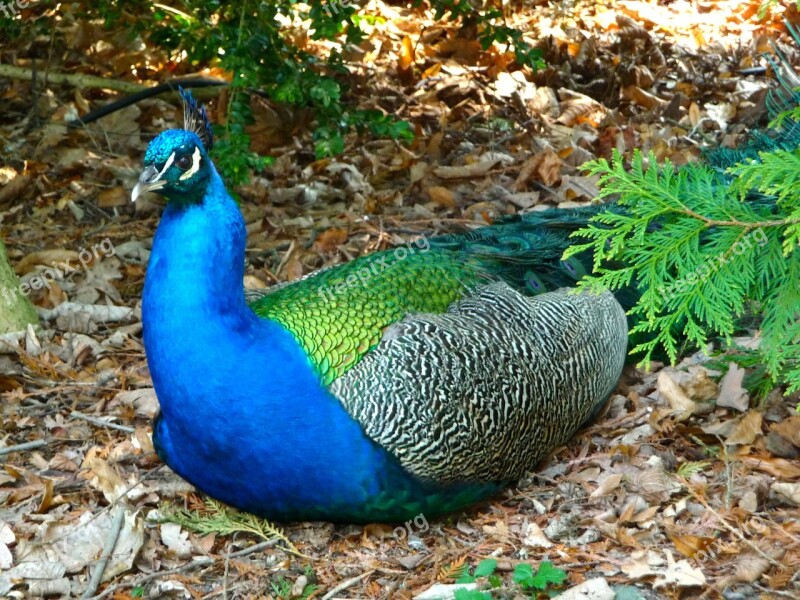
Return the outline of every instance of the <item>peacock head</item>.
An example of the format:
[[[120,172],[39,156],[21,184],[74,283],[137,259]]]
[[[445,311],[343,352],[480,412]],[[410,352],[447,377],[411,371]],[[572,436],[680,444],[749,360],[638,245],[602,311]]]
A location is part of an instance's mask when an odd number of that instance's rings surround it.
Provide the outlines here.
[[[184,129],[172,129],[163,132],[150,142],[145,154],[144,162],[145,168],[132,192],[133,202],[146,191],[155,192],[164,196],[169,200],[184,203],[192,203],[201,199],[211,176],[215,171],[208,155],[213,143],[211,127],[204,108],[199,107],[190,92],[181,89],[180,93],[184,101]]]

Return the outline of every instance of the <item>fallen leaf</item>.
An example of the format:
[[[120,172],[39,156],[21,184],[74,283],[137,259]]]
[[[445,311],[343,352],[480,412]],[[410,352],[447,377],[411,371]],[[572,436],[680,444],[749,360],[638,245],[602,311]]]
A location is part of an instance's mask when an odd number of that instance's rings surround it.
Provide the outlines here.
[[[680,386],[684,389],[690,398],[697,401],[708,401],[717,397],[719,393],[719,386],[709,377],[708,370],[701,366],[694,366],[689,368],[688,375],[686,379],[679,381]]]
[[[471,164],[460,166],[441,166],[434,168],[434,174],[438,177],[444,179],[452,179],[478,177],[486,174],[497,164],[498,160],[487,160],[476,162]]]
[[[578,585],[559,593],[557,597],[561,600],[614,600],[618,597],[614,589],[611,588],[605,578],[601,577],[594,577]]]
[[[789,441],[795,446],[800,447],[800,416],[796,415],[785,419],[780,422],[771,426],[772,431],[774,431],[782,437]]]
[[[706,579],[701,569],[692,567],[690,563],[685,559],[675,562],[671,552],[669,550],[665,550],[668,565],[666,570],[657,577],[652,586],[656,589],[674,584],[679,587],[690,587],[703,585],[706,583]]]
[[[766,435],[765,446],[767,451],[776,456],[788,459],[796,459],[800,457],[800,451],[797,446],[796,446],[775,431],[771,431]]]
[[[761,434],[762,414],[755,410],[751,410],[739,419],[730,435],[726,438],[725,443],[728,445],[744,445],[753,443],[756,437]]]
[[[128,190],[121,186],[115,186],[115,187],[103,190],[98,194],[97,205],[102,208],[107,208],[127,205],[130,201],[130,194]]]
[[[187,531],[182,530],[179,524],[175,523],[161,523],[160,530],[162,543],[178,558],[185,559],[191,557],[192,553],[192,544],[189,540],[189,535]]]
[[[68,523],[56,523],[48,525],[42,539],[44,549],[54,552],[57,559],[69,573],[75,573],[96,562],[103,549],[113,518],[109,510],[96,514],[89,511],[83,513],[78,520]],[[123,523],[112,554],[103,574],[103,581],[107,581],[130,569],[136,556],[144,543],[144,525],[142,520],[126,510]]]
[[[743,413],[748,408],[750,399],[747,391],[742,384],[745,373],[744,369],[740,367],[735,363],[731,362],[728,370],[720,382],[719,396],[717,400],[717,406],[733,408]]]
[[[59,249],[46,250],[36,251],[28,254],[18,261],[15,266],[15,272],[19,275],[23,275],[30,272],[34,266],[40,265],[50,267],[60,267],[66,263],[65,271],[70,272],[79,266],[78,259],[79,253],[73,250]]]
[[[736,559],[734,574],[723,577],[718,584],[722,590],[736,583],[753,583],[760,579],[771,567],[771,563],[767,558],[749,553],[740,556]],[[772,558],[779,559],[782,557],[784,551],[779,550],[768,553],[773,555]]]
[[[659,109],[667,105],[668,102],[642,89],[636,85],[632,85],[625,87],[622,91],[622,97],[649,110],[654,110]]]
[[[529,158],[523,165],[515,182],[514,187],[516,191],[524,191],[531,180],[536,180],[548,186],[553,186],[559,183],[561,179],[561,170],[563,162],[561,158],[551,149],[545,149]]]
[[[713,543],[714,539],[705,537],[688,534],[678,534],[667,531],[668,536],[677,550],[682,554],[690,558],[694,557],[697,553],[704,550]]]
[[[643,550],[635,550],[627,561],[623,562],[620,566],[621,571],[633,579],[638,579],[654,575],[658,573],[657,567],[663,566],[664,562],[658,553],[652,550],[647,551]]]
[[[439,205],[447,208],[451,208],[455,206],[455,200],[454,195],[448,188],[441,186],[433,186],[426,189],[425,191],[430,197],[432,201]]]
[[[314,242],[314,249],[318,252],[332,252],[347,241],[348,235],[347,229],[332,227],[324,231],[317,236]]]
[[[706,414],[713,409],[713,404],[707,403],[696,402],[690,399],[672,375],[665,369],[660,372],[657,381],[657,390],[666,398],[678,421],[684,421],[693,415]]]
[[[770,492],[780,499],[796,506],[800,506],[800,483],[776,482],[770,486]]]
[[[794,461],[790,461],[779,458],[768,458],[752,456],[741,456],[736,459],[748,465],[752,468],[768,473],[776,477],[782,478],[793,479],[800,478],[800,466]]]
[[[525,525],[523,532],[523,537],[522,541],[523,545],[531,547],[548,548],[552,547],[554,545],[547,537],[539,526],[535,523],[530,522]]]
[[[612,474],[602,480],[599,486],[590,494],[589,498],[595,498],[604,496],[619,487],[622,480],[623,475],[619,473],[615,474]]]
[[[455,598],[456,592],[460,590],[468,591],[477,589],[477,584],[473,583],[465,584],[435,584],[421,593],[414,596],[414,600],[451,600]]]
[[[91,485],[102,492],[108,502],[112,504],[125,494],[127,486],[120,476],[108,462],[96,456],[92,456],[87,458],[83,466],[89,468],[95,476],[90,481]]]

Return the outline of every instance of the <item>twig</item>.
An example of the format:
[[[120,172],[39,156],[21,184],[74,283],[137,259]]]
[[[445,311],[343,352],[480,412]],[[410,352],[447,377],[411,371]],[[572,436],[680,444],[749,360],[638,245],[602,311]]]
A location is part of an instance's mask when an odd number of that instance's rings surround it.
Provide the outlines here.
[[[108,562],[119,537],[124,522],[125,512],[124,505],[118,504],[115,510],[111,527],[104,543],[103,551],[92,575],[89,583],[85,591],[80,600],[84,600],[94,595],[101,582]]]
[[[82,74],[69,74],[49,72],[47,76],[48,83],[57,84],[65,83],[71,86],[79,88],[94,88],[109,89],[122,92],[131,93],[140,91],[147,86],[136,83]],[[0,65],[0,77],[24,80],[32,80],[34,75],[32,70],[10,65]]]
[[[789,592],[771,589],[765,587],[758,584],[754,584],[755,587],[766,594],[774,594],[772,595],[793,599],[797,598],[796,592]],[[769,597],[768,595],[764,597]]]
[[[705,507],[710,512],[717,518],[722,525],[738,539],[749,547],[760,556],[776,567],[782,568],[785,566],[764,552],[754,543],[742,535],[740,531],[728,523],[714,508],[710,506],[706,499],[701,496],[689,486],[687,486],[689,493]]]
[[[362,580],[373,574],[375,570],[371,570],[360,575],[344,581],[335,587],[323,596],[321,600],[330,600],[338,593],[352,586]]]
[[[202,557],[179,567],[169,570],[152,573],[128,582],[123,582],[109,586],[101,593],[87,600],[100,600],[112,594],[121,589],[139,587],[153,580],[163,577],[179,574],[185,571],[212,565],[219,559],[210,557]],[[228,554],[228,558],[238,558],[267,548],[276,544],[278,540],[265,541],[242,550]]]
[[[49,443],[44,440],[33,440],[33,441],[21,443],[19,444],[0,448],[0,455],[10,454],[14,452],[31,450],[45,446]]]
[[[69,417],[74,418],[81,419],[96,425],[103,427],[107,427],[129,433],[135,433],[135,428],[130,427],[109,422],[99,418],[88,415],[78,411],[73,411]]]

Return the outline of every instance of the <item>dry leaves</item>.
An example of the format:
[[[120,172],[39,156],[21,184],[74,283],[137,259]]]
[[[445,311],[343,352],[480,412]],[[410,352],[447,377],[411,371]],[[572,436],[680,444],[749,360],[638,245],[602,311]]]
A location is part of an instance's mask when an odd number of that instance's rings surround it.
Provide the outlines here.
[[[342,156],[314,162],[308,125],[314,115],[254,100],[253,148],[274,156],[274,164],[239,191],[248,231],[248,282],[256,287],[299,278],[315,269],[374,251],[419,233],[430,235],[542,207],[584,205],[598,196],[597,181],[580,171],[584,161],[638,148],[679,165],[697,158],[700,146],[735,145],[762,116],[769,77],[741,75],[740,71],[760,64],[762,52],[772,52],[762,31],[783,32],[780,19],[757,21],[758,2],[579,2],[566,13],[554,2],[505,13],[509,23],[543,49],[547,67],[535,73],[512,65],[513,54],[497,43],[486,49],[457,28],[445,27],[428,12],[383,2],[369,2],[365,44],[345,50],[359,80],[350,93],[358,108],[379,109],[409,121],[418,135],[413,144],[348,137]],[[10,454],[0,474],[0,593],[69,596],[86,584],[111,522],[110,501],[124,507],[123,529],[104,579],[129,584],[148,573],[157,577],[143,587],[150,597],[219,595],[225,554],[251,542],[246,536],[200,538],[174,525],[146,526],[142,516],[169,500],[198,507],[190,486],[159,466],[148,432],[157,405],[142,349],[139,301],[158,207],[129,206],[128,193],[137,176],[146,139],[178,122],[180,110],[160,98],[105,117],[90,133],[64,128],[63,117],[110,101],[109,93],[50,85],[40,77],[34,90],[28,82],[4,80],[0,137],[12,144],[0,172],[0,204],[6,244],[17,271],[27,279],[58,262],[77,260],[81,248],[110,236],[117,254],[88,264],[33,299],[42,310],[42,329],[11,338],[0,348],[1,446],[45,439],[42,448]],[[295,523],[286,529],[303,552],[311,554],[320,597],[341,582],[367,573],[342,595],[408,598],[439,584],[450,592],[456,568],[492,554],[508,572],[518,560],[567,565],[574,597],[586,586],[601,597],[634,580],[650,598],[697,597],[717,586],[758,585],[770,590],[796,591],[798,501],[800,417],[792,414],[794,401],[778,397],[772,407],[755,406],[742,386],[745,371],[732,362],[721,380],[696,356],[685,365],[653,374],[631,370],[603,416],[509,492],[401,542],[377,528]],[[124,32],[70,19],[68,4],[59,9],[72,28],[55,32],[84,57],[50,53],[50,69],[145,74],[154,79],[191,74],[196,68],[153,50],[120,44]],[[228,593],[261,598],[280,574],[298,591],[306,576],[300,563],[272,549],[229,562]],[[748,542],[785,548],[784,571],[756,552]],[[158,574],[202,558],[212,563],[160,581]],[[31,64],[26,49],[3,48],[3,63]],[[323,47],[300,26],[291,35],[310,53]],[[76,410],[127,429],[120,430],[71,418]],[[754,532],[741,522],[755,512],[767,526]],[[210,102],[214,115],[225,114],[224,95]],[[744,536],[743,540],[721,525],[710,508]],[[793,58],[796,51],[779,38],[778,45]]]

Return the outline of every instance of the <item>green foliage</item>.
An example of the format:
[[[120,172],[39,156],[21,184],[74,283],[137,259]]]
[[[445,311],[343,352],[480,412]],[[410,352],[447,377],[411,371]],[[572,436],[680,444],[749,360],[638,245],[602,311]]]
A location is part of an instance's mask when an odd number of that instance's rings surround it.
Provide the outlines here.
[[[162,510],[162,515],[159,522],[175,523],[186,529],[205,535],[212,533],[216,533],[220,535],[229,535],[239,532],[255,535],[265,541],[279,541],[284,545],[287,551],[298,556],[304,557],[286,536],[283,531],[266,520],[259,518],[252,514],[240,512],[210,498],[206,498],[204,511],[193,511],[181,508],[168,507]]]
[[[521,563],[516,566],[512,575],[512,580],[516,587],[529,594],[546,590],[554,586],[559,586],[567,577],[566,572],[553,566],[549,561],[542,561],[534,574],[532,565]],[[460,573],[455,583],[473,583],[479,578],[486,578],[491,589],[497,589],[503,587],[503,580],[495,573],[497,566],[497,560],[491,558],[482,560],[475,568],[471,576],[467,565]],[[478,600],[487,599],[492,597],[488,592],[473,590],[458,590],[455,595],[455,599],[472,600]]]
[[[552,586],[558,586],[563,583],[567,576],[566,572],[553,566],[551,562],[547,561],[542,561],[534,574],[532,565],[523,563],[516,565],[513,574],[513,581],[522,587],[525,591],[538,591],[545,590]]]
[[[470,590],[460,589],[455,592],[454,596],[454,600],[491,600],[492,596],[488,593],[476,590]]]
[[[677,470],[678,475],[687,479],[698,473],[702,472],[711,464],[707,461],[697,461],[693,462],[685,462],[680,465]]]
[[[471,583],[480,577],[488,577],[492,575],[496,568],[498,562],[494,559],[483,559],[476,567],[472,575],[469,574],[468,566],[465,572],[457,578],[457,583]]]
[[[303,600],[313,595],[321,587],[314,584],[306,584],[300,596],[296,596],[292,595],[293,583],[282,576],[278,575],[274,580],[270,582],[270,587],[274,596],[278,598],[288,600],[292,598],[299,598]]]
[[[730,341],[745,313],[759,319],[763,336],[760,355],[769,372],[772,384],[788,382],[790,391],[800,389],[800,252],[796,251],[800,233],[800,157],[797,152],[777,151],[760,154],[761,159],[728,170],[736,179],[729,187],[712,168],[697,164],[675,169],[669,162],[660,167],[652,154],[646,159],[637,151],[628,170],[621,155],[615,152],[611,163],[601,159],[586,164],[587,171],[600,176],[601,197],[619,195],[620,210],[612,209],[595,216],[589,226],[574,234],[588,242],[571,247],[564,257],[589,249],[594,252],[594,276],[581,281],[581,287],[619,289],[633,285],[642,293],[631,311],[633,335],[643,336],[632,352],[642,353],[646,362],[658,348],[665,350],[671,360],[677,359],[683,339],[700,348],[714,335]]]

